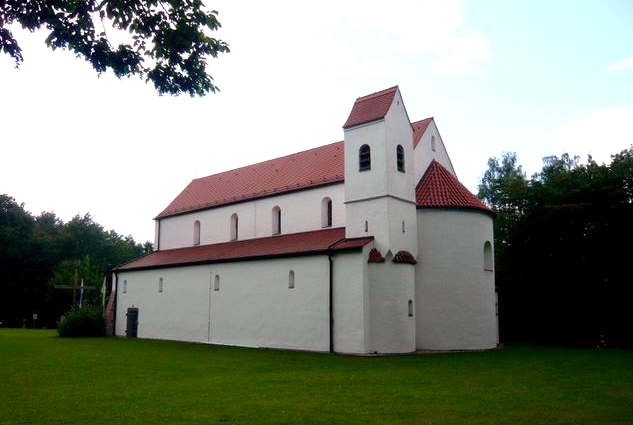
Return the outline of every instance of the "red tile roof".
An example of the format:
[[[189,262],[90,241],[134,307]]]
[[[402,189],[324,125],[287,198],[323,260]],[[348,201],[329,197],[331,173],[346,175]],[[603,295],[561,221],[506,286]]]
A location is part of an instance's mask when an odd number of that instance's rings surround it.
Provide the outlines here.
[[[369,254],[368,263],[384,263],[385,259],[380,252],[376,248],[372,248]]]
[[[225,172],[193,180],[156,218],[160,218],[236,202],[339,182],[344,181],[344,154],[343,141],[316,148]]]
[[[373,237],[345,239],[345,228],[340,228],[329,229],[254,239],[199,246],[157,251],[121,266],[115,269],[119,271],[170,267],[180,265],[192,265],[219,262],[225,262],[297,255],[323,254],[329,251],[336,251],[361,248],[373,240]]]
[[[433,117],[429,117],[420,121],[415,122],[411,124],[413,129],[413,141],[414,149],[416,148],[422,136],[431,122],[433,121]]]
[[[437,161],[433,160],[426,171],[416,188],[416,204],[420,207],[453,207],[475,209],[494,214],[491,210],[458,181],[456,177]]]
[[[407,251],[403,250],[396,252],[396,254],[392,260],[393,262],[398,263],[417,264],[417,262],[415,258],[412,254]]]
[[[367,123],[381,119],[386,115],[392,103],[398,87],[394,85],[394,87],[365,96],[357,98],[346,122],[343,127],[345,129],[361,124]]]

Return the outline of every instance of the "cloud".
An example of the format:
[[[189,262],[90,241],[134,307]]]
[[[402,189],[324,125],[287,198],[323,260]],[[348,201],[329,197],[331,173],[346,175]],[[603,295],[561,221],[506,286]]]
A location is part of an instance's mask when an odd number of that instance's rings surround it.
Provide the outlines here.
[[[608,71],[622,71],[628,69],[633,69],[633,56],[628,58],[627,58],[618,62],[614,63],[610,65],[605,69]]]
[[[456,0],[392,0],[387,8],[381,0],[366,0],[361,3],[347,2],[336,6],[338,23],[332,27],[336,28],[347,25],[358,31],[378,34],[384,38],[391,38],[398,50],[403,53],[411,55],[428,54],[432,61],[432,69],[435,74],[456,74],[468,71],[479,71],[483,63],[489,60],[488,39],[478,31],[467,31],[464,27],[463,13]]]
[[[610,163],[610,155],[617,153],[633,145],[633,128],[630,124],[633,120],[633,107],[596,111],[589,116],[574,122],[568,123],[547,133],[544,137],[545,141],[550,145],[552,152],[559,155],[564,152],[580,155],[582,160],[586,159],[586,154],[591,154],[598,163]]]

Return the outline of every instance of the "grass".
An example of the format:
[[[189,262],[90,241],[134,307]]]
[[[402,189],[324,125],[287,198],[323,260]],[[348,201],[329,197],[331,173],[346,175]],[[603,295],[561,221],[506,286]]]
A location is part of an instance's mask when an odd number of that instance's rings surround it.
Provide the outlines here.
[[[57,337],[55,331],[0,330],[0,424],[153,424],[400,424],[633,424],[633,350],[563,348],[514,345],[499,351],[400,356],[376,358],[212,346],[164,341],[103,338],[65,339]]]

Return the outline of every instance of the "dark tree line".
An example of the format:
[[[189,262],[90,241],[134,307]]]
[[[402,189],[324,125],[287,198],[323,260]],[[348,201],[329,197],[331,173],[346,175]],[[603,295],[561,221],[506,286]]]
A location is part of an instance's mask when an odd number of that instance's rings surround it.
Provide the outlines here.
[[[633,346],[633,276],[631,264],[633,254],[633,147],[612,156],[611,164],[598,164],[589,157],[586,165],[579,164],[579,158],[567,155],[545,157],[543,169],[528,179],[519,164],[515,153],[504,153],[501,159],[491,158],[479,186],[479,196],[497,212],[495,227],[496,263],[496,280],[499,293],[500,330],[502,340],[526,340],[551,343]]]
[[[38,313],[37,326],[55,326],[57,319],[73,305],[73,290],[55,289],[54,284],[72,284],[76,274],[84,280],[84,285],[96,286],[96,290],[84,291],[84,303],[100,305],[103,279],[109,269],[151,251],[151,243],[137,244],[131,236],[120,236],[114,230],[107,231],[88,214],[83,216],[77,215],[65,223],[52,212],[43,212],[35,217],[13,198],[7,195],[0,195],[0,321],[5,326],[22,326],[23,319],[27,319],[27,326],[33,326],[33,314]]]

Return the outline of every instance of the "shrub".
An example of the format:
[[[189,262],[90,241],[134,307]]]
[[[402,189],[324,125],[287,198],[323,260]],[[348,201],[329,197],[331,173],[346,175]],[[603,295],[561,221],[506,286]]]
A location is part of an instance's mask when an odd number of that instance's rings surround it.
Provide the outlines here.
[[[58,322],[58,332],[61,337],[105,336],[105,324],[101,308],[87,307],[82,309],[72,308],[69,312],[62,316]]]

